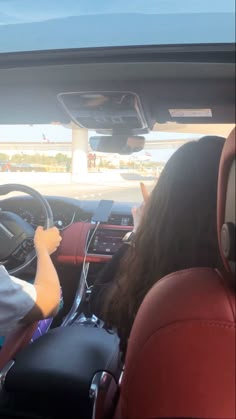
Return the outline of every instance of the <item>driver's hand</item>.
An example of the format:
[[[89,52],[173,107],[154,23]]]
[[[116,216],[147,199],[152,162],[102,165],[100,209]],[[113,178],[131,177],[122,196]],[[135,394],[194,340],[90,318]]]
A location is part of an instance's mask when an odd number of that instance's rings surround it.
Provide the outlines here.
[[[62,239],[60,235],[59,230],[55,227],[50,228],[46,230],[43,229],[43,227],[39,226],[36,230],[34,238],[34,242],[35,248],[37,253],[45,249],[48,253],[50,255],[56,251],[56,250],[59,246]]]

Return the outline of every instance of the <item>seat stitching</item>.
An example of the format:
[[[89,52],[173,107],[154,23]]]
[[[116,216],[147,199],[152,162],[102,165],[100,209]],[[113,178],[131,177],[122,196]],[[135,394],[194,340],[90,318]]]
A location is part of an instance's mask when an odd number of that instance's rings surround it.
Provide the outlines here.
[[[182,321],[174,322],[159,328],[159,329],[152,333],[146,340],[143,344],[140,351],[139,350],[138,355],[135,356],[135,358],[142,353],[145,347],[152,338],[156,335],[164,333],[167,334],[172,333],[173,329],[177,329],[185,323],[198,323],[200,326],[205,327],[215,328],[230,329],[235,329],[236,325],[234,324],[224,322],[220,322],[199,320],[184,320]],[[130,381],[132,381],[134,372],[133,370],[130,377],[128,381],[127,380],[127,385],[130,385]],[[134,370],[135,368],[135,364],[134,359],[133,357],[132,362],[133,366],[129,367],[130,369]],[[123,398],[127,400],[124,394],[123,393]]]

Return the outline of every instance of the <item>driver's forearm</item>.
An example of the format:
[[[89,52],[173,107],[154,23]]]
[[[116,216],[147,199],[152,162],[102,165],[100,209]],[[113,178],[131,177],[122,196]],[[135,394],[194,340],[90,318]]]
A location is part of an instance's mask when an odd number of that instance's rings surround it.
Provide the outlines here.
[[[58,308],[60,301],[60,285],[57,273],[55,268],[48,253],[45,249],[40,249],[37,253],[37,268],[35,280],[34,285],[36,289],[37,296],[35,305],[31,311],[27,314],[23,320],[25,322],[31,322],[53,316],[57,313]]]

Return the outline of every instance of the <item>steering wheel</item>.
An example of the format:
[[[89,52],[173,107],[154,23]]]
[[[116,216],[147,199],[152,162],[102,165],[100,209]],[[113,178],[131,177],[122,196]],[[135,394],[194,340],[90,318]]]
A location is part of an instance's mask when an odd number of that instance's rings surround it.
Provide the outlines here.
[[[0,264],[8,264],[14,261],[17,266],[8,270],[9,274],[18,274],[24,271],[25,268],[29,266],[36,257],[34,246],[34,240],[33,240],[35,231],[31,225],[25,221],[19,216],[11,212],[0,210],[0,242],[4,244],[0,248]],[[53,226],[53,214],[50,206],[44,197],[38,192],[32,188],[25,185],[17,184],[6,184],[4,185],[0,185],[0,195],[6,195],[12,192],[16,191],[25,193],[35,198],[42,208],[45,216],[44,228],[49,228]]]

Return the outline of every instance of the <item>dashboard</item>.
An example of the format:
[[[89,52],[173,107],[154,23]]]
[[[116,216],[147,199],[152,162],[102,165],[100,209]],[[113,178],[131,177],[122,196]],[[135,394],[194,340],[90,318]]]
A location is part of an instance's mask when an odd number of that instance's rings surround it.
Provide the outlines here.
[[[55,224],[61,232],[62,240],[60,247],[57,252],[56,257],[57,262],[65,264],[81,264],[86,256],[86,260],[92,262],[100,262],[105,261],[111,257],[121,245],[123,236],[132,229],[133,221],[131,210],[136,203],[120,202],[114,202],[107,222],[101,224],[95,229],[95,225],[90,222],[100,201],[93,201],[79,200],[72,198],[52,196],[45,196],[52,210]],[[38,202],[33,197],[23,195],[0,200],[0,210],[9,211],[18,215],[35,228],[40,225],[44,225],[45,219],[45,215]]]
[[[93,215],[98,205],[99,201],[93,201],[79,200],[71,198],[50,196],[45,196],[51,207],[54,219],[54,223],[61,231],[76,222],[90,222]],[[0,200],[0,210],[11,211],[18,215],[33,226],[35,228],[40,225],[44,225],[45,219],[45,215],[37,201],[30,197],[26,196],[19,196],[6,199]],[[114,202],[111,214],[107,223],[108,225],[131,226],[133,225],[131,209],[135,203],[118,203]]]

